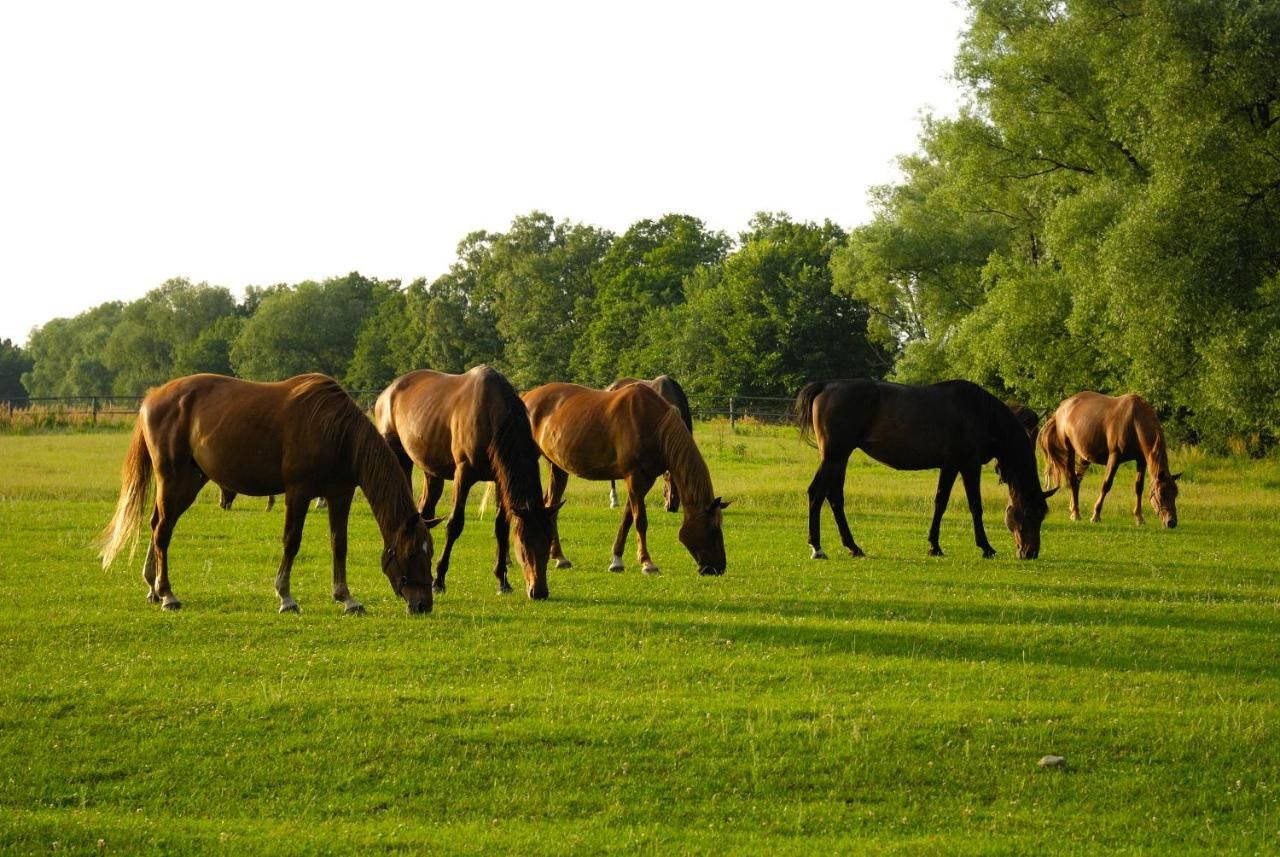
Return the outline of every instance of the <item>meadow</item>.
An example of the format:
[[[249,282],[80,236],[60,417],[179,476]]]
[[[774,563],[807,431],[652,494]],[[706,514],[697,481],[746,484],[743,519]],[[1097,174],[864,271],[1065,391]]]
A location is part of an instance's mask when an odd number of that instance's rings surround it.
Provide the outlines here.
[[[477,521],[478,490],[451,568],[448,590],[428,617],[408,617],[377,567],[380,539],[364,501],[353,510],[349,581],[369,615],[346,618],[332,599],[326,517],[312,512],[292,584],[303,613],[278,616],[272,582],[280,551],[282,510],[243,496],[225,513],[210,487],[179,523],[171,550],[172,582],[184,609],[168,614],[145,602],[140,556],[102,571],[90,542],[112,515],[128,434],[118,431],[0,436],[0,853],[581,853],[728,854],[903,853],[1274,853],[1280,849],[1280,460],[1215,459],[1183,449],[1178,530],[1132,523],[1132,464],[1122,467],[1100,525],[1067,520],[1065,497],[1052,497],[1040,560],[1018,562],[1002,522],[1005,494],[989,466],[982,477],[988,532],[999,556],[981,560],[958,486],[942,530],[943,558],[925,556],[935,473],[897,473],[855,454],[846,486],[850,523],[867,559],[841,555],[829,511],[823,516],[827,563],[808,560],[805,491],[817,458],[792,429],[713,422],[695,428],[718,492],[734,502],[724,515],[729,568],[722,578],[701,578],[676,538],[677,520],[651,498],[650,546],[663,574],[642,576],[629,543],[624,574],[605,571],[616,521],[603,484],[571,479],[560,527],[574,569],[551,570],[549,602],[495,594],[491,516]],[[1092,504],[1101,474],[1087,476],[1081,502]],[[1040,769],[1044,754],[1065,756],[1066,769]]]

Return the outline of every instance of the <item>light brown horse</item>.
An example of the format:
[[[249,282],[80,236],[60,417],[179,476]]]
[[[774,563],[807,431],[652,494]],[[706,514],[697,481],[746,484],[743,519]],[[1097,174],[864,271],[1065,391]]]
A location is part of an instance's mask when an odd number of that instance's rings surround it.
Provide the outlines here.
[[[404,599],[411,614],[431,611],[431,535],[414,505],[409,485],[393,453],[349,395],[331,378],[313,373],[274,383],[256,383],[218,375],[202,374],[179,378],[149,392],[141,406],[123,468],[122,487],[116,511],[100,540],[104,568],[110,566],[125,542],[135,538],[149,507],[147,501],[154,472],[155,500],[150,506],[151,539],[143,570],[149,600],[171,610],[181,606],[170,587],[167,551],[175,524],[210,479],[229,490],[253,496],[285,494],[284,554],[275,581],[281,612],[299,611],[290,593],[290,572],[300,544],[309,501],[314,497],[327,497],[333,559],[333,597],[344,604],[346,613],[363,612],[363,606],[351,596],[346,581],[347,521],[355,489],[358,484],[369,501],[385,544],[381,565],[396,595]]]
[[[1111,487],[1118,467],[1122,462],[1135,461],[1137,471],[1134,514],[1138,525],[1143,525],[1142,496],[1146,471],[1152,472],[1150,501],[1165,527],[1175,528],[1178,520],[1176,511],[1177,481],[1182,473],[1170,474],[1164,433],[1154,409],[1138,395],[1130,393],[1117,398],[1085,390],[1064,400],[1047,420],[1039,436],[1039,444],[1046,457],[1045,481],[1060,485],[1065,474],[1071,491],[1070,518],[1079,520],[1079,488],[1084,471],[1090,463],[1105,463],[1106,468],[1100,494],[1093,508],[1091,521],[1099,522],[1104,499]]]
[[[663,374],[649,380],[630,378],[619,378],[605,388],[609,392],[631,384],[644,384],[655,391],[680,412],[681,418],[691,433],[693,426],[692,415],[687,396],[679,383],[669,375]],[[664,487],[663,492],[665,511],[672,512],[679,512],[679,494],[671,479],[669,471],[664,471],[663,476]],[[615,480],[610,480],[610,490],[609,494],[610,508],[618,508],[618,500]]]
[[[795,411],[803,437],[815,437],[821,461],[809,488],[809,541],[812,559],[827,559],[820,542],[820,512],[824,501],[830,505],[844,546],[854,558],[866,555],[853,539],[844,512],[844,483],[848,458],[859,448],[878,461],[900,470],[940,469],[929,539],[931,556],[942,556],[939,540],[940,522],[958,474],[962,478],[972,518],[975,542],[987,559],[996,554],[985,533],[980,485],[981,466],[993,458],[1010,494],[1004,521],[1014,538],[1018,558],[1035,559],[1040,551],[1040,529],[1047,512],[1046,498],[1054,492],[1042,492],[1037,480],[1034,447],[1023,424],[1006,405],[976,384],[961,380],[918,386],[858,379],[812,382],[799,391]]]
[[[610,571],[623,571],[622,554],[633,519],[636,527],[638,559],[645,573],[658,573],[646,545],[647,521],[644,498],[661,472],[669,470],[683,502],[683,519],[678,538],[694,558],[702,575],[720,575],[726,568],[721,512],[728,504],[714,494],[709,471],[678,411],[645,385],[631,385],[615,391],[601,391],[566,383],[551,383],[524,393],[536,442],[551,465],[546,505],[561,503],[569,473],[591,480],[626,478],[628,500],[613,547]],[[553,520],[551,556],[561,568],[572,566],[561,550],[556,524]]]
[[[479,481],[497,482],[499,506],[494,520],[498,551],[494,571],[500,593],[511,593],[506,570],[510,529],[514,529],[517,557],[523,567],[528,597],[535,599],[548,598],[546,571],[551,542],[552,514],[542,505],[542,489],[538,468],[539,450],[534,442],[525,405],[506,378],[488,366],[478,366],[459,376],[424,369],[403,375],[386,388],[375,403],[375,424],[396,454],[407,476],[415,463],[426,475],[419,509],[424,518],[432,518],[446,479],[453,479],[453,502],[445,543],[437,566],[434,590],[444,592],[452,547],[463,530],[466,499],[472,486]]]

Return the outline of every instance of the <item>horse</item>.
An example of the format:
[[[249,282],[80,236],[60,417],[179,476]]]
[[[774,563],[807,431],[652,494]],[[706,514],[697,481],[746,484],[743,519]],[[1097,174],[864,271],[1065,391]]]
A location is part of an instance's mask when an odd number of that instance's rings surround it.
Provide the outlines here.
[[[813,381],[798,393],[795,409],[802,437],[818,447],[821,462],[809,487],[809,541],[812,559],[827,559],[820,542],[820,514],[823,501],[829,503],[843,544],[853,557],[866,556],[850,532],[844,512],[844,482],[848,458],[859,447],[877,461],[899,470],[940,469],[929,536],[930,556],[942,556],[938,530],[958,473],[962,479],[972,517],[975,541],[985,559],[996,555],[983,527],[980,482],[981,466],[995,457],[999,476],[1008,484],[1009,500],[1004,517],[1020,559],[1035,559],[1039,554],[1041,524],[1047,513],[1047,499],[1053,492],[1042,492],[1037,477],[1034,447],[1023,425],[1004,403],[974,383],[958,380],[920,386],[866,380]]]
[[[1119,464],[1134,460],[1136,469],[1134,516],[1138,525],[1143,525],[1142,497],[1146,471],[1150,470],[1153,476],[1149,500],[1166,528],[1175,528],[1178,521],[1176,509],[1177,482],[1182,473],[1170,474],[1165,439],[1158,417],[1150,404],[1134,393],[1116,397],[1085,391],[1063,400],[1047,420],[1039,436],[1039,444],[1046,457],[1045,482],[1060,485],[1065,473],[1071,490],[1070,513],[1071,520],[1079,520],[1079,487],[1084,471],[1090,463],[1106,463],[1106,468],[1100,494],[1093,508],[1091,520],[1098,523],[1104,499],[1111,487]]]
[[[445,544],[437,565],[434,587],[436,593],[444,593],[451,551],[464,526],[465,503],[471,487],[478,481],[497,482],[499,500],[494,526],[498,549],[494,571],[500,594],[511,593],[506,571],[510,530],[514,528],[518,559],[523,567],[528,597],[541,600],[548,597],[546,570],[551,541],[553,511],[543,506],[538,463],[540,451],[534,442],[525,405],[507,379],[493,368],[478,366],[459,376],[424,369],[400,376],[383,391],[375,403],[374,420],[378,430],[395,453],[407,477],[415,464],[426,474],[419,509],[424,518],[432,518],[446,479],[453,479],[453,500]]]
[[[692,416],[687,396],[678,382],[669,375],[664,374],[650,380],[630,378],[619,378],[605,388],[606,391],[612,391],[631,384],[643,384],[654,390],[679,411],[682,419],[691,434],[693,426]],[[672,512],[679,512],[679,495],[672,482],[669,471],[664,471],[663,476],[664,487],[663,491],[665,511]],[[610,479],[609,504],[611,509],[619,507],[615,481]]]
[[[273,383],[256,383],[209,373],[178,378],[148,392],[140,408],[123,467],[121,491],[114,516],[98,541],[104,569],[110,567],[125,542],[135,540],[145,515],[153,474],[156,492],[150,515],[151,538],[143,571],[150,601],[172,611],[182,606],[171,590],[167,552],[175,523],[209,480],[231,491],[256,496],[285,495],[284,553],[274,581],[282,613],[300,611],[290,592],[290,573],[300,543],[309,501],[318,496],[327,498],[333,560],[333,596],[349,614],[363,613],[363,606],[351,595],[346,582],[347,523],[355,488],[359,486],[369,501],[384,542],[381,565],[394,593],[405,601],[410,614],[426,613],[432,609],[431,568],[433,545],[429,528],[439,521],[423,521],[415,507],[411,491],[394,454],[350,396],[331,377],[312,373]]]
[[[622,552],[633,519],[636,527],[638,558],[644,573],[659,573],[649,554],[646,541],[647,521],[644,498],[659,474],[669,471],[683,504],[683,518],[678,538],[696,561],[700,575],[722,575],[726,567],[721,511],[729,505],[714,493],[708,468],[678,410],[644,384],[635,384],[613,391],[602,391],[567,383],[550,383],[526,392],[523,397],[531,420],[535,440],[550,464],[547,506],[561,502],[569,473],[591,480],[625,478],[629,497],[615,541],[609,571],[623,571]],[[551,556],[559,569],[572,566],[561,550],[557,522],[552,522]]]

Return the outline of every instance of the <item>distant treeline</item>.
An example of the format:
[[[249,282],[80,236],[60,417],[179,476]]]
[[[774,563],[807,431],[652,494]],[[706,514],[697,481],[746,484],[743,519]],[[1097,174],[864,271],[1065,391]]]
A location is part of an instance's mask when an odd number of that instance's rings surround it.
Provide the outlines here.
[[[180,373],[209,370],[272,379],[310,370],[328,372],[354,387],[376,388],[410,367],[458,371],[485,361],[523,387],[558,378],[600,386],[621,375],[675,374],[692,392],[711,395],[789,395],[811,378],[871,375],[916,382],[962,376],[1042,409],[1081,389],[1140,392],[1156,406],[1177,437],[1221,448],[1267,449],[1280,433],[1280,4],[1267,0],[1066,0],[970,0],[970,23],[955,65],[969,103],[955,118],[925,118],[919,152],[901,158],[902,182],[874,189],[875,219],[853,231],[764,213],[733,238],[683,214],[639,222],[620,235],[536,213],[517,218],[505,233],[476,232],[460,242],[457,262],[439,279],[402,285],[359,276],[249,290],[240,303],[225,289],[175,280],[130,304],[111,303],[37,329],[25,349],[0,345],[0,394],[53,395],[135,392]]]

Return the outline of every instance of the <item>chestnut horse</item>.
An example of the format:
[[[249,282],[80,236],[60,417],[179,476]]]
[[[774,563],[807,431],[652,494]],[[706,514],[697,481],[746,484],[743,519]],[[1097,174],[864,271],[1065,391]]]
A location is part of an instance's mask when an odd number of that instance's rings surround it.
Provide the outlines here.
[[[153,473],[155,478],[155,497],[150,516],[151,537],[143,572],[149,600],[171,610],[181,607],[170,586],[167,551],[176,522],[209,480],[234,492],[257,496],[285,494],[284,554],[275,581],[281,613],[300,610],[290,594],[290,573],[300,543],[309,501],[316,496],[327,498],[333,558],[333,597],[344,604],[346,613],[361,613],[364,607],[350,594],[346,581],[347,523],[356,486],[367,496],[385,543],[381,566],[396,595],[404,599],[411,614],[432,610],[430,522],[423,522],[414,506],[410,488],[392,452],[351,397],[331,378],[313,373],[274,383],[256,383],[218,375],[200,374],[176,379],[148,393],[141,406],[123,468],[122,487],[115,514],[100,540],[104,568],[110,566],[125,542],[135,538],[146,514]]]
[[[1085,391],[1065,399],[1047,420],[1039,436],[1039,444],[1046,457],[1045,481],[1060,485],[1062,476],[1066,476],[1071,490],[1070,515],[1072,520],[1079,520],[1079,487],[1084,471],[1090,463],[1106,463],[1106,468],[1100,494],[1094,506],[1091,520],[1098,523],[1104,499],[1111,487],[1119,464],[1134,460],[1137,471],[1134,514],[1138,525],[1143,525],[1142,496],[1147,469],[1152,473],[1150,501],[1165,527],[1172,528],[1177,526],[1176,498],[1178,493],[1177,482],[1182,473],[1170,474],[1164,434],[1153,408],[1139,396],[1132,394],[1116,397]]]
[[[798,394],[795,408],[803,438],[815,437],[821,462],[809,488],[809,541],[813,559],[827,559],[820,542],[820,512],[824,501],[829,503],[844,545],[854,557],[866,555],[853,539],[844,512],[844,482],[848,458],[859,447],[873,459],[899,470],[940,469],[929,536],[930,556],[942,556],[938,529],[958,473],[963,482],[973,522],[975,541],[986,559],[996,555],[983,527],[980,482],[981,466],[995,457],[999,476],[1008,484],[1009,500],[1004,519],[1014,538],[1019,559],[1035,559],[1039,553],[1041,524],[1047,513],[1046,498],[1054,492],[1043,492],[1038,484],[1034,447],[1022,423],[1006,405],[976,384],[961,380],[916,386],[866,380],[842,380],[809,383]]]
[[[494,521],[498,550],[494,571],[500,593],[511,593],[506,571],[510,528],[514,528],[518,558],[523,567],[528,597],[541,600],[548,597],[546,570],[551,541],[551,514],[542,504],[542,489],[538,469],[539,450],[533,439],[525,405],[507,379],[488,366],[477,366],[462,376],[426,370],[411,372],[393,381],[376,400],[374,420],[377,427],[396,454],[407,477],[415,463],[426,475],[419,509],[424,518],[433,517],[446,479],[453,479],[453,502],[445,543],[437,567],[434,591],[444,593],[451,551],[464,526],[465,503],[471,487],[478,481],[497,481],[499,507]]]
[[[611,391],[636,383],[643,384],[654,390],[679,411],[682,419],[691,433],[693,428],[691,411],[686,394],[677,381],[669,375],[664,374],[650,380],[627,378],[617,379],[604,389]],[[671,480],[670,474],[667,470],[663,475],[664,488],[663,493],[665,511],[672,512],[679,512],[679,495]],[[609,502],[611,508],[618,508],[618,501],[615,480],[610,480]]]
[[[679,412],[649,387],[638,383],[613,391],[602,391],[566,383],[551,383],[524,393],[536,442],[550,463],[550,476],[547,494],[548,506],[561,502],[569,473],[591,480],[625,478],[629,496],[613,547],[610,571],[623,571],[622,555],[628,530],[635,520],[639,561],[645,573],[658,573],[646,545],[647,521],[644,498],[662,471],[669,471],[685,507],[678,538],[694,558],[702,575],[720,575],[726,567],[722,528],[722,511],[728,504],[715,495],[707,467]],[[561,569],[572,566],[561,550],[557,525],[553,519],[551,555]]]

